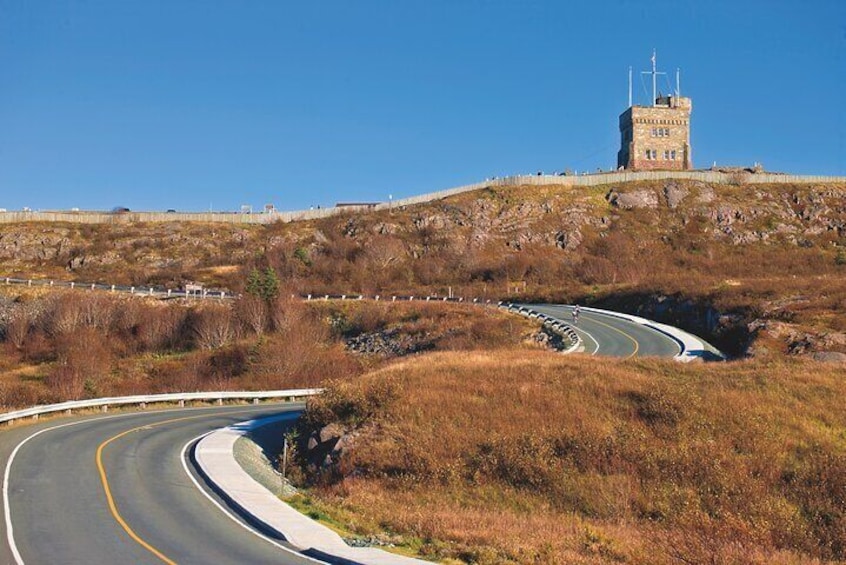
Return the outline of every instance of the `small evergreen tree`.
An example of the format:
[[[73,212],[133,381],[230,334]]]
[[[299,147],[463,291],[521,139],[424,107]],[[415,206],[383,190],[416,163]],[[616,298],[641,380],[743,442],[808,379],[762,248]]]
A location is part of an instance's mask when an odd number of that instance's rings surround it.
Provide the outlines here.
[[[279,293],[280,282],[276,273],[272,267],[268,266],[265,271],[262,283],[262,292],[261,296],[267,301],[270,301],[277,297]]]
[[[245,290],[248,294],[258,297],[262,297],[263,277],[257,268],[253,268],[248,277]]]

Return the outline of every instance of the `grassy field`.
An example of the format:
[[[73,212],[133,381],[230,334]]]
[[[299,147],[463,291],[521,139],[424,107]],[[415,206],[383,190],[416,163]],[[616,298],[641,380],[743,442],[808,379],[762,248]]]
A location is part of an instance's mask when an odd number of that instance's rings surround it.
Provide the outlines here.
[[[620,361],[558,356],[542,352],[500,351],[465,353],[439,353],[399,362],[348,383],[337,383],[332,393],[311,401],[305,424],[314,429],[335,421],[354,431],[355,443],[334,472],[313,474],[312,496],[327,514],[363,536],[381,535],[415,548],[426,557],[472,563],[791,563],[836,562],[846,559],[846,413],[841,409],[846,386],[841,367],[793,361],[766,362],[754,361],[688,366],[656,360]],[[380,397],[378,412],[362,399]]]

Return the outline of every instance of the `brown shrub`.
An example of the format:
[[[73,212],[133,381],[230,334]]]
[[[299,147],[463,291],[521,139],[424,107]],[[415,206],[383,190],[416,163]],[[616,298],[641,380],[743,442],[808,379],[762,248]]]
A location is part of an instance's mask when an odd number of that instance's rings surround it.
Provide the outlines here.
[[[85,397],[99,396],[102,383],[109,375],[111,370],[112,354],[107,342],[95,328],[80,328],[74,332],[61,335],[57,341],[57,361],[46,380],[46,385],[60,397],[68,399],[79,399]]]
[[[143,350],[156,351],[171,349],[179,346],[184,339],[185,330],[184,326],[188,317],[188,310],[180,306],[170,306],[145,305],[136,313],[135,330],[139,344]]]
[[[269,319],[268,312],[268,306],[266,301],[258,297],[247,295],[240,298],[236,301],[234,306],[236,318],[246,331],[259,335],[263,334],[267,328]]]
[[[198,346],[207,349],[213,349],[221,347],[229,343],[237,337],[238,329],[230,305],[207,305],[192,309],[188,324],[192,331]]]

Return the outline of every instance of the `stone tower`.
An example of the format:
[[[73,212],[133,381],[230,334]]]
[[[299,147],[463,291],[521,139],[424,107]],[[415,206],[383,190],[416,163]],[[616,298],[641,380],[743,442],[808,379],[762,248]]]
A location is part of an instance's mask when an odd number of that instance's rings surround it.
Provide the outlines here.
[[[678,77],[675,95],[667,96],[656,94],[656,76],[663,73],[658,73],[655,64],[655,53],[652,58],[653,70],[644,74],[652,74],[653,88],[653,106],[631,105],[631,72],[629,78],[629,97],[630,107],[619,116],[619,126],[621,137],[621,145],[617,157],[617,167],[629,170],[689,170],[693,168],[690,141],[690,116],[692,109],[692,99],[679,96]]]

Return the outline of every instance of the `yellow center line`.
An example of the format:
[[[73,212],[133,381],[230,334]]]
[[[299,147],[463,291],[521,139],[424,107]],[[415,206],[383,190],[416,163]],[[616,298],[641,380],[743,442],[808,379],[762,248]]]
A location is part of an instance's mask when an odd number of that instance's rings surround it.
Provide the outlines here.
[[[593,322],[594,322],[611,329],[621,334],[631,341],[634,345],[634,351],[629,355],[625,358],[630,358],[635,356],[639,350],[639,344],[637,340],[633,337],[624,331],[609,324],[602,322],[593,317],[588,318]]]
[[[150,424],[145,424],[122,432],[106,440],[98,446],[95,458],[101,481],[111,514],[116,521],[131,538],[166,564],[171,565],[176,565],[176,563],[138,535],[128,524],[121,515],[118,510],[111,491],[102,457],[104,449],[112,442],[139,430],[181,421],[205,417],[209,414],[198,415],[176,418]],[[234,411],[231,413],[239,413]]]

